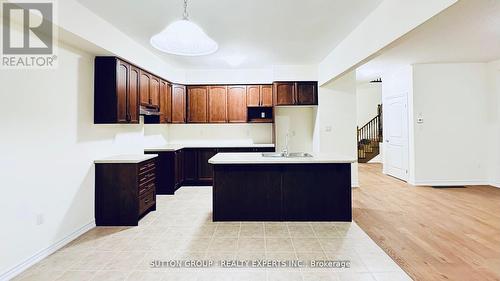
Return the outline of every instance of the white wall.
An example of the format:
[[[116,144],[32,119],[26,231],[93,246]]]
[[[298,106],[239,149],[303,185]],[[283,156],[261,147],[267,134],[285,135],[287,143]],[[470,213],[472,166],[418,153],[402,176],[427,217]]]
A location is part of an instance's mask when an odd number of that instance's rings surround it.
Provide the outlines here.
[[[413,118],[420,116],[425,120],[423,124],[414,123],[415,175],[415,183],[428,185],[451,184],[487,184],[489,180],[489,168],[490,162],[488,156],[491,152],[490,133],[493,123],[493,106],[491,106],[493,95],[488,88],[487,64],[482,63],[455,63],[451,64],[416,64],[413,68]]]
[[[313,152],[313,136],[316,113],[316,108],[312,107],[275,107],[275,119],[276,151],[281,151],[284,149],[285,145],[286,134],[288,133],[288,148],[289,152]]]
[[[241,69],[191,69],[185,70],[185,83],[188,84],[266,84],[271,83],[274,81],[316,81],[318,78],[318,65],[276,65],[271,68]]]
[[[312,140],[317,148],[317,152],[330,154],[357,159],[357,149],[356,122],[357,118],[356,111],[356,76],[355,72],[351,72],[319,88],[317,122],[319,122],[315,128],[314,137],[318,139]],[[352,165],[352,182],[353,186],[358,186],[358,174],[357,163]]]
[[[226,141],[237,142],[242,144],[259,143],[272,143],[272,124],[170,124],[168,127],[168,141],[171,143],[182,143],[205,142],[216,142],[221,144]],[[150,125],[146,125],[147,128]]]
[[[458,0],[422,0],[418,1],[408,0],[385,0],[367,17],[337,46],[331,51],[319,65],[319,83],[323,84],[351,70],[361,63],[365,61],[385,47],[397,39],[426,21],[438,13],[455,3]]]
[[[143,125],[93,125],[93,56],[85,52],[63,45],[59,45],[59,65],[57,69],[49,70],[0,70],[1,99],[0,108],[0,129],[2,136],[0,140],[0,176],[2,180],[3,194],[0,199],[2,210],[0,217],[3,226],[0,232],[0,280],[3,273],[64,238],[84,227],[90,227],[94,220],[94,159],[116,154],[139,153],[143,152]],[[37,216],[43,216],[43,224],[37,225]]]
[[[382,103],[382,83],[363,83],[357,85],[356,89],[357,103],[357,126],[361,127],[363,126],[377,115],[378,113],[377,111],[378,105]]]
[[[500,60],[489,63],[487,66],[488,70],[488,74],[489,88],[492,94],[491,97],[491,119],[492,121],[490,133],[490,148],[492,149],[492,153],[489,154],[490,158],[490,178],[491,184],[497,187],[500,187],[500,146],[498,145],[500,142]]]
[[[268,69],[262,68],[264,69],[198,69],[186,70],[186,75],[185,83],[188,84],[261,84],[268,84],[273,82],[273,73],[272,69]]]

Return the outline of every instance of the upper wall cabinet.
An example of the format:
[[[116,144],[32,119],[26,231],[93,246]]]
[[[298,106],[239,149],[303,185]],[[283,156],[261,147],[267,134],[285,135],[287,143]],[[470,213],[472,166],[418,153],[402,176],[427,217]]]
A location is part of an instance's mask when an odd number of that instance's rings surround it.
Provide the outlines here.
[[[247,122],[247,86],[243,85],[232,85],[227,87],[227,110],[228,122],[233,123],[242,123]]]
[[[160,113],[161,111],[160,119],[160,123],[171,123],[172,121],[172,85],[166,81],[162,80],[160,80]]]
[[[94,86],[94,124],[125,123],[139,123],[139,108],[138,104],[139,94],[138,88],[139,82],[139,69],[126,62],[113,57],[95,57]]]
[[[273,105],[273,89],[272,85],[261,85],[260,88],[260,100],[261,104],[259,104],[263,107],[272,107]]]
[[[250,85],[248,86],[247,87],[247,106],[250,107],[271,107],[273,106],[272,85]]]
[[[160,106],[160,80],[158,77],[152,76],[151,75],[150,86],[150,95],[149,93],[150,99],[150,106],[157,108],[161,107]]]
[[[160,78],[156,77],[145,71],[141,70],[140,73],[140,104],[147,107],[158,108],[160,107]]]
[[[208,123],[208,86],[187,86],[187,123]]]
[[[208,116],[209,114],[208,121],[210,123],[223,123],[227,122],[227,86],[210,86],[208,94]]]
[[[273,84],[274,90],[274,97],[275,105],[279,106],[282,105],[317,105],[317,82],[313,81],[307,81],[305,82],[276,82]]]
[[[273,85],[274,89],[275,101],[275,105],[294,105],[295,103],[295,90],[296,90],[294,82],[275,82]]]
[[[172,86],[172,104],[171,102],[172,117],[171,122],[174,123],[186,123],[186,88],[184,85],[174,84]]]
[[[299,105],[317,105],[318,103],[317,98],[318,92],[317,88],[319,83],[315,82],[297,82],[296,85],[296,103]]]

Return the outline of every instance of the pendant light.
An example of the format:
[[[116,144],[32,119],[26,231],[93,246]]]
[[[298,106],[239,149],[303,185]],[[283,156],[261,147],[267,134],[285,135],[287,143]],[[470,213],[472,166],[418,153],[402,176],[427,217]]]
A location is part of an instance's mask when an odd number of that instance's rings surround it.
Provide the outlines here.
[[[182,20],[178,20],[170,24],[162,31],[151,38],[150,43],[153,47],[163,52],[176,55],[187,56],[196,56],[207,55],[215,52],[218,48],[218,44],[212,39],[197,25],[192,22],[188,19],[187,5],[187,0],[184,0],[184,12]]]

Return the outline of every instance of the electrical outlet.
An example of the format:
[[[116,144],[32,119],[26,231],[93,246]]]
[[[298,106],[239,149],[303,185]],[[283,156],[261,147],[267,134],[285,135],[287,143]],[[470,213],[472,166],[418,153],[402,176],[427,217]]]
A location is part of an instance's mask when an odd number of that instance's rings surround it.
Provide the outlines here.
[[[332,130],[332,126],[326,126],[325,128],[325,132],[331,132]]]

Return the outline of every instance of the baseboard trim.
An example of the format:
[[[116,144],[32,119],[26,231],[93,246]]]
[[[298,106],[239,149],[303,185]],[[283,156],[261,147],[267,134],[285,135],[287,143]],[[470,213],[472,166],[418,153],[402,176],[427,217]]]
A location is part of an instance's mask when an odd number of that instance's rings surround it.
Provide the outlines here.
[[[360,187],[359,182],[357,181],[355,181],[351,183],[351,187],[353,188],[357,188]]]
[[[496,181],[498,182],[493,182],[490,184],[494,187],[500,188],[500,181]]]
[[[96,226],[95,219],[87,224],[81,227],[64,238],[44,249],[33,255],[19,264],[6,271],[0,275],[0,281],[7,281],[13,278],[21,273],[25,270],[38,262],[66,245],[84,233]]]
[[[484,180],[416,180],[413,185],[422,186],[454,186],[479,185],[491,185],[490,181]]]

